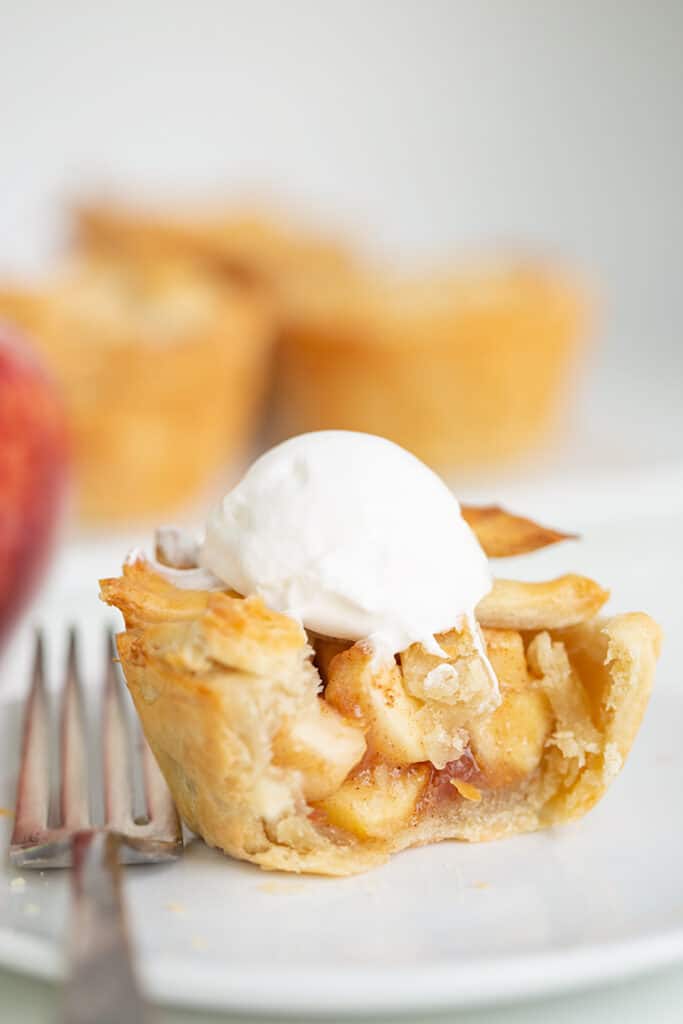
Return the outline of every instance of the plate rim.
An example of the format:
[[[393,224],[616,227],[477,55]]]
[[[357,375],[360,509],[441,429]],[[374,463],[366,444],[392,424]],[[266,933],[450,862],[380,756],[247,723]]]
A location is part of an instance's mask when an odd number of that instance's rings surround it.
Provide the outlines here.
[[[345,1015],[445,1011],[515,1003],[528,999],[551,996],[571,991],[576,993],[669,967],[683,960],[683,925],[667,932],[549,952],[512,957],[481,958],[467,962],[467,969],[461,977],[451,964],[416,967],[404,973],[387,968],[344,967],[307,972],[268,967],[268,986],[263,986],[264,967],[243,967],[216,972],[214,960],[203,965],[194,959],[190,967],[180,955],[138,964],[143,987],[153,1001],[163,1005],[244,1013],[266,1013],[307,1018],[335,1013]],[[26,976],[59,983],[63,974],[63,952],[46,939],[0,927],[0,967]]]

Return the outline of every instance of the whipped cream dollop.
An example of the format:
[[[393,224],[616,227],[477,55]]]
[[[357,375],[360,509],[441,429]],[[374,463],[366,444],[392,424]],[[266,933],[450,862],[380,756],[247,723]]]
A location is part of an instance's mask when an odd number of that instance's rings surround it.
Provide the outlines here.
[[[474,534],[461,515],[458,501],[440,478],[417,458],[390,441],[375,436],[347,431],[321,431],[292,438],[262,455],[212,513],[198,554],[201,567],[244,596],[258,594],[270,608],[291,616],[313,631],[341,639],[370,641],[377,654],[392,655],[418,641],[435,654],[443,654],[433,635],[469,622],[475,635],[474,608],[493,586],[488,561]]]

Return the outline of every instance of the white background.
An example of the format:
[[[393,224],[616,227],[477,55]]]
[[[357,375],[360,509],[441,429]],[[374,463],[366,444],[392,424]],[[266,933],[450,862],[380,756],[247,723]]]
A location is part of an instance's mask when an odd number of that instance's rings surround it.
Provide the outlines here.
[[[120,1],[114,4],[1,0],[0,5],[0,267],[32,265],[54,236],[56,201],[97,184],[122,185],[159,191],[262,185],[413,256],[502,241],[559,254],[586,271],[603,293],[607,334],[614,350],[645,345],[665,358],[678,347],[683,163],[683,6],[675,0],[577,2],[420,0],[289,0]]]

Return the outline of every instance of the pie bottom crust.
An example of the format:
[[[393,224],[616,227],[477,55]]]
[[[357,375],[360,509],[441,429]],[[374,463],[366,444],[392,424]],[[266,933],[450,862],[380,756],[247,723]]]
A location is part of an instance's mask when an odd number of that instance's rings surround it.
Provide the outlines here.
[[[590,706],[589,740],[569,707],[553,743],[547,744],[539,766],[528,779],[506,788],[482,790],[476,802],[452,793],[446,800],[425,801],[408,824],[383,840],[361,840],[343,831],[326,827],[297,791],[296,774],[273,764],[272,739],[282,721],[300,715],[317,697],[318,678],[306,635],[294,621],[268,610],[257,598],[242,599],[225,593],[179,591],[140,562],[127,566],[122,578],[102,581],[103,598],[123,611],[127,629],[117,637],[121,663],[145,733],[185,822],[210,845],[264,868],[342,876],[367,870],[401,849],[448,839],[484,842],[577,819],[594,806],[621,768],[638,731],[651,690],[660,640],[659,626],[643,612],[591,619],[572,628],[524,636],[528,661],[549,687],[567,670],[577,679]]]

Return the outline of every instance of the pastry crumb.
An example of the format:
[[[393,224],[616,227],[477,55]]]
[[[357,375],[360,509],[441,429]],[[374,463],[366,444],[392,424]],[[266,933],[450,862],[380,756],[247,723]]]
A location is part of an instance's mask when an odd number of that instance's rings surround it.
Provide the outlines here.
[[[271,881],[262,883],[257,886],[257,891],[268,894],[273,894],[289,892],[294,890],[303,888],[303,883],[278,881]]]
[[[0,817],[8,817],[13,816],[13,811],[9,808],[4,807],[0,807]]]
[[[40,916],[40,905],[33,903],[27,903],[24,908],[24,913],[28,916]]]
[[[22,890],[26,887],[26,882],[25,878],[21,876],[17,876],[11,880],[10,884],[10,888],[14,890]]]
[[[206,951],[208,948],[208,942],[203,937],[196,935],[191,937],[190,943],[192,948],[197,951]]]
[[[490,883],[483,881],[476,881],[473,885],[474,888],[480,890],[488,889],[490,887]]]
[[[180,915],[185,914],[186,908],[184,904],[176,902],[170,902],[165,905],[165,909],[170,912],[176,914]]]

